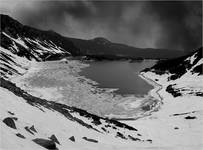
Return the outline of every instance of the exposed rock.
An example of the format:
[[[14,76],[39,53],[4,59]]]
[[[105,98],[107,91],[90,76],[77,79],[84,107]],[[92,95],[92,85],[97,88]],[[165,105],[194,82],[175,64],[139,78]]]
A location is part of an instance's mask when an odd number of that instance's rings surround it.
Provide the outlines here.
[[[142,141],[138,138],[135,138],[129,135],[128,136],[129,138],[134,141]]]
[[[102,130],[106,132],[106,129],[103,127],[101,127]]]
[[[8,117],[3,120],[3,121],[6,125],[10,127],[10,128],[17,129],[15,123],[14,119],[15,120],[13,117]]]
[[[151,106],[148,104],[146,105],[145,105],[141,107],[143,109],[141,110],[147,111],[151,110]]]
[[[195,113],[195,111],[190,112],[180,113],[173,114],[173,116],[186,115],[186,114]]]
[[[17,121],[19,119],[16,117],[10,117],[14,120]]]
[[[57,148],[55,142],[54,142],[51,140],[39,138],[35,138],[37,139],[33,139],[34,142],[39,145],[50,150],[57,150]]]
[[[92,118],[95,119],[94,121],[93,119],[92,123],[94,123],[96,125],[100,125],[101,123],[99,118],[96,118],[98,119]]]
[[[185,117],[185,119],[196,119],[196,117],[194,116],[189,116]]]
[[[119,132],[118,131],[116,136],[121,138],[124,139],[128,139],[121,133]]]
[[[87,111],[73,107],[72,107],[62,104],[54,102],[47,101],[47,100],[35,97],[29,94],[23,90],[18,87],[14,84],[9,81],[2,78],[0,78],[0,86],[7,89],[13,93],[17,96],[22,97],[27,103],[40,109],[41,107],[38,106],[42,106],[48,109],[54,110],[60,113],[66,117],[68,119],[72,121],[74,121],[84,126],[89,129],[92,129],[98,132],[103,133],[103,132],[95,128],[94,127],[95,124],[87,123],[83,121],[83,120],[73,116],[72,113],[74,112],[79,113],[79,115],[89,119],[90,120],[98,120],[96,121],[102,120],[106,123],[104,123],[104,128],[107,129],[107,127],[112,128],[114,125],[117,129],[121,128],[130,131],[138,131],[135,128],[123,123],[113,120],[107,118],[103,118],[87,112]],[[121,135],[122,133],[126,137],[125,132],[121,131]],[[31,134],[35,132],[28,128],[27,129],[32,132]],[[107,133],[109,132],[107,131],[106,131]]]
[[[182,95],[178,89],[174,89],[173,86],[174,85],[175,85],[174,83],[173,85],[169,85],[166,89],[167,92],[173,95],[173,97],[175,97],[182,96]]]
[[[32,129],[32,131],[37,133],[36,129],[35,128],[33,124],[30,128],[31,131]]]
[[[82,138],[85,140],[91,142],[98,143],[98,141],[97,140],[85,137]]]
[[[15,135],[23,139],[25,139],[25,138],[22,134],[18,133]]]
[[[9,111],[8,112],[9,114],[14,115],[15,115],[15,114]]]
[[[53,135],[55,134],[51,135],[51,137],[48,138],[50,139],[54,142],[60,145],[60,143],[55,135]]]
[[[196,92],[195,95],[198,96],[199,96],[203,97],[203,92]]]
[[[34,135],[34,134],[27,125],[25,128],[25,130]]]
[[[152,143],[152,140],[150,139],[145,140],[149,142]]]
[[[72,135],[69,139],[74,142],[75,142],[75,137],[73,136]]]
[[[178,127],[174,127],[175,130],[180,129]]]

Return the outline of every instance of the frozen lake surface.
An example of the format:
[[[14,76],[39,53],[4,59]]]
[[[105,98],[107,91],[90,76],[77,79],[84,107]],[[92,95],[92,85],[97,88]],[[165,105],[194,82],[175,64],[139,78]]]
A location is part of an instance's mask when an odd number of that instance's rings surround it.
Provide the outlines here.
[[[123,95],[129,94],[133,94],[141,96],[148,93],[151,88],[152,90],[153,86],[147,83],[146,81],[139,77],[139,72],[144,69],[150,67],[154,65],[155,61],[151,60],[146,60],[144,61],[131,63],[127,61],[96,61],[90,62],[90,66],[83,69],[82,70],[79,74],[85,76],[85,77],[95,81],[98,83],[98,87],[103,88],[113,88],[118,89],[115,93]]]
[[[129,63],[128,61],[112,61],[82,62],[78,60],[69,60],[67,61],[59,61],[39,62],[34,65],[31,70],[23,76],[19,79],[21,84],[20,86],[33,95],[39,97],[44,98],[51,101],[55,101],[86,110],[89,112],[102,116],[107,116],[119,118],[136,118],[142,116],[145,112],[150,110],[152,105],[156,106],[156,99],[148,93],[154,87],[138,76],[139,72],[145,68],[153,65],[156,62],[152,60],[147,60],[140,62]]]

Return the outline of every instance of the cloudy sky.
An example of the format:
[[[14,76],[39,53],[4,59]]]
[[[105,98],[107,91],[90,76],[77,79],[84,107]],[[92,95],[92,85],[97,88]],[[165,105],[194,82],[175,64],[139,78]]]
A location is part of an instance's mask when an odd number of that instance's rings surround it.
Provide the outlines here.
[[[0,7],[1,13],[7,14],[24,24],[45,30],[49,30],[51,29],[65,36],[87,39],[98,37],[105,37],[111,41],[130,45],[143,48],[162,48],[184,50],[186,51],[198,47],[202,45],[202,1],[121,1],[88,1],[84,0],[80,1],[68,1],[24,0],[0,0]]]

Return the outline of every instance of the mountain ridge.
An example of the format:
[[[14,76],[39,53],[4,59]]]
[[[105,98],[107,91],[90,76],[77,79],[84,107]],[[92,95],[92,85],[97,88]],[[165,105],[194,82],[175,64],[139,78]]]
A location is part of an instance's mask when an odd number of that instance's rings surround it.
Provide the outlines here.
[[[1,17],[1,46],[7,49],[11,49],[11,47],[16,45],[23,53],[27,53],[29,50],[27,50],[17,44],[13,45],[11,40],[7,37],[6,37],[4,33],[15,39],[21,38],[21,41],[25,43],[29,49],[34,53],[36,53],[35,49],[40,48],[36,44],[36,42],[30,41],[29,42],[26,38],[36,41],[37,39],[41,42],[38,44],[48,47],[53,43],[54,43],[56,47],[61,48],[64,53],[56,55],[51,59],[57,59],[57,57],[62,58],[59,56],[68,56],[70,52],[70,54],[74,56],[87,56],[91,58],[95,58],[114,59],[129,58],[134,59],[139,58],[162,59],[171,58],[181,56],[185,53],[181,51],[161,49],[143,48],[138,48],[118,43],[114,43],[102,37],[97,37],[93,39],[89,40],[80,39],[67,37],[61,35],[52,30],[45,31],[41,30],[21,24],[21,23],[7,15],[1,14],[0,19]],[[39,57],[44,61],[49,53],[45,53]],[[33,56],[25,56],[28,57],[32,57],[39,60]],[[19,51],[20,55],[22,55]],[[49,44],[45,43],[48,42]],[[39,54],[34,54],[37,55]]]

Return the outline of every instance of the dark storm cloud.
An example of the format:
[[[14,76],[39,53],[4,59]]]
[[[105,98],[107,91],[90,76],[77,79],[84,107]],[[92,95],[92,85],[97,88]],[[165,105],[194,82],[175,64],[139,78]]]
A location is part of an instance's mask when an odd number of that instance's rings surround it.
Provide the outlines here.
[[[156,45],[159,47],[177,47],[181,49],[189,50],[193,48],[198,47],[202,45],[202,2],[200,1],[193,2],[191,1],[178,1],[172,2],[174,1],[171,1],[167,2],[151,2],[151,12],[156,14],[159,18],[159,23],[162,28],[163,29],[162,34],[159,40],[157,40]]]
[[[202,1],[168,1],[170,2],[162,1],[95,1],[40,1],[34,2],[32,1],[26,5],[21,2],[16,6],[11,14],[12,15],[24,23],[42,29],[52,29],[66,36],[89,39],[99,36],[103,36],[112,41],[123,43],[139,47],[144,47],[161,48],[185,50],[186,51],[198,47],[202,45]]]

